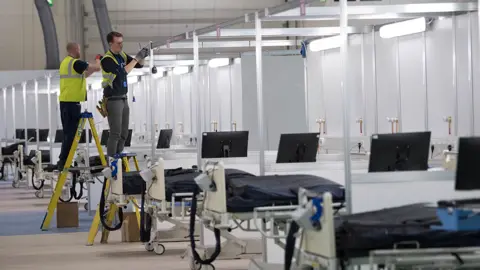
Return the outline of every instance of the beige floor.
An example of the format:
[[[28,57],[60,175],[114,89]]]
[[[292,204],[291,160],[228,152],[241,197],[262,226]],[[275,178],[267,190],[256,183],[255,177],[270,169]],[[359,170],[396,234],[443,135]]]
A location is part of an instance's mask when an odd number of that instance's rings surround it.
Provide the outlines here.
[[[116,232],[111,234],[109,244],[100,245],[98,239],[93,247],[85,246],[88,233],[41,234],[40,230],[38,235],[18,236],[0,236],[0,270],[35,269],[62,270],[82,270],[111,269],[120,270],[125,269],[132,270],[149,269],[172,270],[189,269],[188,260],[179,258],[186,248],[186,243],[179,243],[165,244],[167,250],[165,254],[160,256],[145,251],[143,245],[136,243],[121,243],[120,234]],[[9,186],[0,186],[0,212],[7,212],[41,210],[45,210],[49,199],[36,199],[33,191],[24,188],[14,189]],[[248,269],[248,260],[236,260],[234,261],[219,261],[215,262],[216,269],[235,270]]]

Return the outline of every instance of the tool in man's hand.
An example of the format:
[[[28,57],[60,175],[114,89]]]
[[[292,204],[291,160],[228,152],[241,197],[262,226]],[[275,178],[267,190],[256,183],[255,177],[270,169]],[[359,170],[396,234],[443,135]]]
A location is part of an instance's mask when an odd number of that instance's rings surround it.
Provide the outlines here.
[[[106,101],[104,97],[102,100],[97,103],[100,104],[96,106],[96,107],[98,111],[104,118],[108,116],[108,114],[106,106]]]

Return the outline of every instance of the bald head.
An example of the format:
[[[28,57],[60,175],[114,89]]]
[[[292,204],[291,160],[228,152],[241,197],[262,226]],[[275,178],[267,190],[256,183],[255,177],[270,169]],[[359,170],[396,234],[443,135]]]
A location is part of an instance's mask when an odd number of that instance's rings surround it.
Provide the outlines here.
[[[69,42],[67,45],[66,49],[69,56],[74,57],[72,58],[79,59],[80,57],[80,47],[78,43],[73,42]]]

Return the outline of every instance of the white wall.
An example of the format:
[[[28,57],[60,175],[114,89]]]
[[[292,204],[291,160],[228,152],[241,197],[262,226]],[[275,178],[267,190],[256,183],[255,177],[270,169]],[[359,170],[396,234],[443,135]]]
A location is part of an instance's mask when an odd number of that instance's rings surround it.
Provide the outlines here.
[[[364,119],[364,130],[367,135],[377,132],[382,133],[391,132],[391,125],[387,122],[386,117],[396,117],[400,119],[400,132],[431,130],[436,138],[448,136],[448,126],[442,118],[449,116],[453,117],[453,126],[452,135],[465,136],[480,132],[479,111],[473,112],[472,107],[478,99],[480,86],[473,75],[478,73],[478,37],[477,14],[466,15],[434,21],[432,29],[424,33],[383,40],[377,33],[350,36],[348,72],[348,80],[347,84],[351,100],[350,107],[350,128],[352,136],[360,135],[359,124],[355,122],[359,117]],[[315,121],[319,118],[327,118],[327,135],[343,136],[341,78],[341,70],[339,48],[320,52],[308,52],[309,102],[309,129],[316,132],[319,128]],[[469,61],[474,62],[471,70]]]
[[[304,69],[303,58],[299,55],[288,56],[282,55],[272,55],[264,54],[263,59],[263,86],[264,120],[266,144],[266,150],[274,150],[278,148],[280,134],[285,133],[297,133],[306,131],[305,110]],[[249,149],[255,150],[259,148],[258,127],[257,98],[256,69],[255,56],[250,54],[242,55],[242,86],[243,117],[242,121],[244,130],[249,130]]]
[[[0,35],[4,37],[0,43],[1,59],[0,70],[32,70],[45,68],[45,53],[42,29],[36,8],[33,0],[3,0],[0,12],[0,16],[3,22],[9,22],[0,24]],[[78,41],[76,35],[81,29],[77,31],[72,31],[71,27],[78,28],[78,24],[74,24],[74,16],[70,12],[71,0],[64,1],[55,1],[52,11],[55,20],[61,59],[65,56],[65,47],[68,41]]]

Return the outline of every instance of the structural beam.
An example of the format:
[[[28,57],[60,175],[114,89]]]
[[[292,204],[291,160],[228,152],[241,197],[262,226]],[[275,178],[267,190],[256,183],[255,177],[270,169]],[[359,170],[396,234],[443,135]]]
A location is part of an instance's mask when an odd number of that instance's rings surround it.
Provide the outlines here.
[[[291,37],[295,36],[312,37],[316,37],[336,35],[340,33],[340,27],[309,27],[307,28],[266,28],[262,29],[262,37]],[[221,38],[246,37],[251,37],[253,40],[255,37],[255,29],[223,29],[217,33],[217,31],[206,33],[199,37],[207,38],[216,37],[219,33]],[[347,32],[351,34],[370,32],[372,29],[372,27],[348,27]]]

